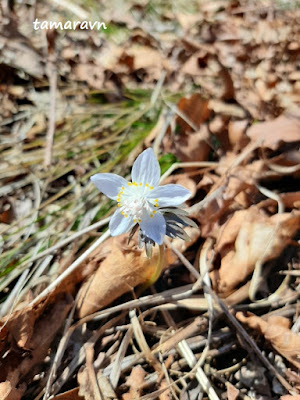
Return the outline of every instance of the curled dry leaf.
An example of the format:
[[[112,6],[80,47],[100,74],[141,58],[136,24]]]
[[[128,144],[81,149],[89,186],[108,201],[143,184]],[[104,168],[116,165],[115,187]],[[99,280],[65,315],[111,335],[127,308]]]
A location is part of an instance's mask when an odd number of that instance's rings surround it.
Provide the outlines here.
[[[6,327],[14,339],[20,349],[29,350],[29,344],[32,337],[34,326],[36,320],[38,315],[35,310],[24,308],[23,310],[17,311],[8,317],[3,319],[0,323],[4,324],[7,319]]]
[[[271,343],[275,350],[287,359],[291,363],[298,368],[300,368],[300,361],[299,357],[300,351],[300,336],[293,332],[289,329],[290,323],[287,318],[279,316],[271,316],[266,320],[263,319],[253,314],[247,313],[246,316],[241,312],[237,312],[236,317],[240,322],[247,324],[250,328],[254,329],[260,333]]]
[[[102,262],[94,275],[84,284],[80,290],[78,301],[78,315],[81,318],[103,308],[123,294],[130,291],[138,285],[146,282],[153,274],[157,265],[159,256],[159,251],[157,247],[153,247],[153,255],[151,259],[146,258],[145,251],[137,248],[136,244],[127,245],[128,235],[123,235],[111,238],[105,243],[106,257]],[[165,254],[165,266],[175,261],[175,258],[171,250],[166,249]],[[99,252],[104,251],[100,246]]]
[[[210,151],[210,147],[207,143],[209,138],[209,134],[207,126],[203,124],[208,119],[212,112],[208,108],[208,101],[204,100],[200,94],[195,94],[187,98],[182,98],[179,102],[177,106],[180,113],[183,118],[177,115],[176,122],[177,128],[175,134],[168,133],[165,137],[163,143],[165,152],[173,153],[181,162],[190,161],[203,161],[208,159],[208,155]]]
[[[197,205],[192,206],[192,210],[191,215],[197,219],[201,225],[202,236],[207,237],[213,237],[217,239],[219,236],[221,221],[228,211],[243,207],[249,207],[253,202],[253,194],[257,192],[255,185],[261,174],[265,163],[261,160],[254,161],[250,164],[243,166],[238,165],[234,167],[237,158],[236,154],[227,152],[226,157],[222,157],[218,165],[215,170],[218,175],[209,172],[205,174],[198,187],[206,189],[205,186],[211,187],[199,210],[197,209]]]
[[[221,256],[221,265],[217,276],[216,271],[212,272],[211,277],[215,285],[221,293],[229,294],[237,285],[244,281],[249,274],[253,272],[256,262],[260,261],[262,264],[269,260],[276,258],[281,252],[300,227],[300,213],[297,211],[291,213],[277,214],[270,217],[265,214],[255,206],[248,209],[235,212],[233,216],[224,226],[220,231],[215,248]]]
[[[26,389],[26,385],[20,385],[21,382],[31,382],[33,377],[36,373],[35,367],[39,364],[43,362],[47,354],[48,354],[50,345],[54,338],[65,321],[67,315],[72,305],[72,300],[70,296],[65,296],[64,298],[58,299],[56,303],[51,307],[44,309],[44,313],[35,321],[33,331],[27,341],[27,345],[30,351],[24,352],[22,359],[16,351],[11,351],[2,361],[0,372],[0,380],[9,382],[11,387],[9,393],[15,393],[17,397],[1,397],[1,399],[18,399],[18,391],[24,393]],[[9,385],[3,385],[1,390]]]
[[[298,108],[296,109],[285,113],[274,120],[255,124],[250,127],[247,131],[247,136],[254,142],[260,139],[262,140],[262,146],[275,150],[279,148],[281,141],[286,143],[300,141],[300,109]]]
[[[167,71],[171,69],[171,64],[169,60],[161,56],[160,52],[154,48],[147,46],[133,45],[123,53],[120,59],[120,63],[125,64],[128,68],[129,72],[137,71],[141,69],[145,70],[150,80],[156,79],[156,81],[160,77],[162,70],[167,70]]]

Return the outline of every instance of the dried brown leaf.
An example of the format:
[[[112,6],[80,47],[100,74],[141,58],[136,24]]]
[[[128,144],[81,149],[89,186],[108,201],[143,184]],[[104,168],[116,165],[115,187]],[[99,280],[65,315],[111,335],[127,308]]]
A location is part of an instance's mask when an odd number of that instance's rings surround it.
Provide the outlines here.
[[[195,127],[199,129],[201,124],[208,120],[212,112],[208,108],[208,101],[203,99],[201,95],[196,93],[189,97],[181,98],[178,104],[178,109],[183,115],[185,117],[194,124]],[[183,134],[194,131],[193,127],[191,127],[189,123],[185,120],[179,116],[178,116],[176,121],[180,128],[180,133]]]
[[[277,214],[269,217],[256,207],[251,207],[250,209],[235,212],[233,216],[224,226],[219,235],[216,245],[216,249],[222,257],[221,266],[218,272],[218,277],[213,271],[212,276],[214,284],[218,286],[218,290],[222,293],[228,293],[246,278],[253,271],[257,261],[263,263],[280,255],[281,252],[300,227],[300,216],[298,212],[291,213]]]
[[[128,235],[124,235],[108,239],[104,246],[99,249],[100,254],[106,248],[106,257],[99,267],[95,274],[84,284],[80,290],[78,301],[78,314],[81,318],[94,312],[106,306],[123,294],[131,290],[138,285],[147,281],[152,275],[158,263],[159,252],[157,246],[153,249],[153,255],[151,259],[147,258],[144,250],[139,250],[135,244],[127,245]],[[166,248],[165,257],[165,266],[175,261],[174,256],[170,250]]]
[[[80,396],[79,393],[79,387],[75,388],[66,392],[60,394],[54,397],[53,396],[53,400],[85,400],[84,397]]]
[[[91,88],[98,89],[103,89],[104,83],[104,72],[100,65],[90,63],[88,64],[78,64],[74,69],[74,73],[76,77],[79,81],[86,81],[89,85]]]
[[[44,309],[44,313],[35,321],[34,328],[28,344],[30,351],[20,353],[14,352],[10,352],[3,360],[0,375],[1,380],[7,380],[11,382],[13,388],[20,388],[19,383],[21,381],[30,382],[36,372],[36,366],[43,362],[48,353],[51,342],[65,321],[66,316],[72,305],[72,300],[68,295],[66,298],[58,299],[54,305]]]
[[[245,147],[249,142],[249,138],[245,135],[247,124],[248,126],[248,120],[244,119],[245,120],[231,121],[229,122],[228,127],[228,135],[229,141],[235,152]]]
[[[293,332],[289,329],[290,323],[287,318],[279,316],[271,316],[266,320],[263,319],[253,314],[247,313],[246,316],[241,312],[237,312],[236,317],[240,322],[247,324],[250,328],[254,329],[265,336],[265,337],[279,353],[292,363],[295,367],[300,368],[300,361],[299,357],[300,351],[300,336]]]
[[[197,93],[187,98],[182,98],[177,105],[182,117],[177,116],[176,121],[177,126],[176,133],[173,134],[169,131],[165,136],[163,141],[164,151],[172,153],[181,161],[207,161],[210,150],[210,146],[208,145],[209,133],[207,126],[203,123],[208,120],[211,112],[208,108],[208,102],[203,99],[201,95]]]
[[[287,112],[275,119],[271,121],[263,122],[252,125],[247,131],[247,136],[254,142],[260,139],[262,140],[262,146],[275,150],[279,148],[281,141],[286,143],[300,141],[300,108]]]

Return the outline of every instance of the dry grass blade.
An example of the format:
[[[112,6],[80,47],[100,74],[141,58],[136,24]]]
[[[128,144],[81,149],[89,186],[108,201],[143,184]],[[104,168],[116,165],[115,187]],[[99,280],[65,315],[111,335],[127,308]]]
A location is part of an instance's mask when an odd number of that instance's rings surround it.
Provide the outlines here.
[[[116,389],[121,373],[121,366],[130,341],[132,337],[132,328],[130,328],[126,333],[118,350],[117,354],[113,363],[112,369],[110,375],[110,382],[112,387]]]
[[[45,298],[67,277],[88,257],[94,250],[110,236],[110,233],[111,232],[107,231],[99,238],[75,261],[55,280],[43,291],[30,303],[31,308],[32,307],[39,303],[39,302]]]
[[[197,361],[193,353],[186,342],[187,341],[181,341],[178,345],[178,347],[180,351],[188,363],[188,364],[192,370],[193,370],[195,366],[196,372],[196,377],[201,386],[202,390],[207,393],[208,396],[210,400],[219,400],[218,396],[206,375],[201,367],[197,366]]]

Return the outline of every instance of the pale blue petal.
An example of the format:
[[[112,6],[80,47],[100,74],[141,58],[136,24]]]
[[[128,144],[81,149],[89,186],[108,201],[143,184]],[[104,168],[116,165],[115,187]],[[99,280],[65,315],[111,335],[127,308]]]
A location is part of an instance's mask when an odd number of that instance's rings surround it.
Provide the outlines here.
[[[117,209],[111,218],[109,225],[111,236],[115,236],[128,232],[135,224],[132,219],[133,218],[127,217],[127,218],[122,215],[118,209]]]
[[[191,196],[191,192],[183,186],[176,184],[166,184],[168,185],[160,186],[155,188],[147,195],[147,199],[158,199],[158,203],[159,207],[171,206],[175,206],[179,205],[183,203]]]
[[[139,155],[135,161],[132,168],[131,176],[133,182],[146,184],[147,182],[151,186],[155,187],[159,184],[160,176],[160,167],[152,149],[153,148],[148,148]]]
[[[161,244],[163,243],[163,239],[166,233],[166,223],[165,219],[161,213],[157,212],[158,213],[154,214],[152,218],[147,214],[143,215],[142,219],[140,223],[140,227],[146,236],[148,237],[160,245]]]
[[[99,173],[94,175],[90,178],[97,188],[108,197],[114,200],[115,200],[118,194],[121,189],[121,187],[127,185],[127,181],[122,177],[118,175],[111,173]]]

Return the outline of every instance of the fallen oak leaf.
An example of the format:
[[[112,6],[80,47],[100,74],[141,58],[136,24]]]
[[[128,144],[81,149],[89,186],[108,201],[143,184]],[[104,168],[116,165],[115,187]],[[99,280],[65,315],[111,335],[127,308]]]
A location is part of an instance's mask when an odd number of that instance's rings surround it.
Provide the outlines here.
[[[262,142],[261,146],[271,148],[269,149],[275,150],[279,148],[281,141],[286,143],[300,141],[300,109],[298,108],[290,112],[286,112],[275,119],[271,121],[257,123],[253,125],[248,129],[246,133],[249,138],[254,142],[262,138]]]
[[[130,291],[135,287],[140,284],[146,283],[152,276],[156,268],[159,257],[159,251],[157,247],[153,247],[153,254],[151,259],[147,258],[145,254],[142,250],[138,249],[136,244],[127,245],[128,238],[126,234],[121,236],[113,237],[106,241],[105,246],[107,250],[106,257],[101,263],[97,271],[85,282],[80,290],[78,297],[78,304],[77,311],[80,318],[84,317],[103,308],[125,293]],[[170,249],[166,249],[164,256],[164,264],[167,265],[177,260]]]
[[[277,214],[269,217],[255,206],[248,209],[235,212],[233,216],[224,226],[224,228],[220,230],[215,249],[221,256],[221,266],[219,270],[211,273],[211,278],[214,284],[221,293],[229,294],[237,285],[244,281],[249,274],[253,272],[256,262],[260,261],[262,264],[269,260],[276,258],[281,252],[300,227],[300,213],[296,210],[291,213]]]
[[[275,350],[287,359],[291,363],[298,368],[300,368],[300,361],[299,357],[300,351],[300,336],[293,332],[289,329],[290,323],[287,318],[279,316],[271,316],[265,320],[249,312],[245,315],[241,312],[237,312],[236,317],[239,321],[246,324],[251,328],[259,332],[271,343]]]
[[[167,153],[172,153],[181,161],[204,161],[208,160],[208,156],[210,151],[210,147],[207,142],[209,141],[209,132],[207,126],[203,124],[208,120],[211,114],[211,110],[208,109],[208,101],[203,99],[199,92],[189,97],[183,98],[180,99],[177,106],[179,114],[176,118],[176,123],[177,127],[176,134],[171,134],[171,131],[167,132],[163,141],[164,151]]]

